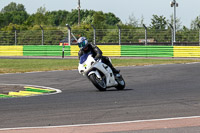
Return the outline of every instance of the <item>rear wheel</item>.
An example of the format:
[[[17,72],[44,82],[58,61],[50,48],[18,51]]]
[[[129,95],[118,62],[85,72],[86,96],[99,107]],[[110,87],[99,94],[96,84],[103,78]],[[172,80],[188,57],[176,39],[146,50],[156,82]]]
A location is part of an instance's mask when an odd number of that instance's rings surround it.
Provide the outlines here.
[[[125,86],[125,82],[122,76],[120,74],[120,77],[117,77],[116,80],[118,84],[116,87],[117,90],[124,90]]]
[[[91,74],[89,77],[89,78],[95,87],[100,91],[106,91],[106,81],[104,77],[101,79],[98,78],[95,74]]]

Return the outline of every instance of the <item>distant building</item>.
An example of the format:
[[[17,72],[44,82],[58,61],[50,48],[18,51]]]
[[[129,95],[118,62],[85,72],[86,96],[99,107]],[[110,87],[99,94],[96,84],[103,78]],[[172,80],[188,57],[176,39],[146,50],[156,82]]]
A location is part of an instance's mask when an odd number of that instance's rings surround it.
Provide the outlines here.
[[[157,42],[153,39],[147,39],[147,42],[150,43],[154,43]],[[145,39],[139,39],[139,43],[145,43]]]

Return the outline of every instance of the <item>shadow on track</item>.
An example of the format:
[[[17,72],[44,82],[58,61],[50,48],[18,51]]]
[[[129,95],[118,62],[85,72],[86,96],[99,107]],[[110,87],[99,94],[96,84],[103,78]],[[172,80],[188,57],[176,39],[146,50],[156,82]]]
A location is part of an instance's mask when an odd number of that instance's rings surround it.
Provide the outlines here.
[[[112,88],[114,89],[109,89],[105,91],[101,91],[104,92],[116,92],[114,91],[118,92],[131,91],[135,89],[129,89],[119,90]],[[100,90],[99,92],[101,92]],[[97,91],[98,91],[98,90],[97,89]]]

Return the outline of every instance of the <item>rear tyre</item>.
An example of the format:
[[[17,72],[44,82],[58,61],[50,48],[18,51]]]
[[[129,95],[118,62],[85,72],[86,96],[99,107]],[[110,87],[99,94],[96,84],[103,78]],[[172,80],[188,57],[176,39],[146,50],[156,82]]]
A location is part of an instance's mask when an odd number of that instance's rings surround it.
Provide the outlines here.
[[[89,77],[90,80],[96,88],[100,91],[106,91],[106,83],[105,78],[99,79],[95,74],[91,74]]]
[[[118,84],[116,87],[117,90],[124,90],[125,86],[125,82],[122,76],[118,77],[117,76],[116,80]]]

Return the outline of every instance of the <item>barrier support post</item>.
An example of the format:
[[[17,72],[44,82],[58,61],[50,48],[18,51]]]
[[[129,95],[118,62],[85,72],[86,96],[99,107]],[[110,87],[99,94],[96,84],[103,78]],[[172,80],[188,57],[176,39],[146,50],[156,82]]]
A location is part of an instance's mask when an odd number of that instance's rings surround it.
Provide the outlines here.
[[[44,30],[42,26],[40,24],[40,27],[42,31],[42,45],[44,45]]]
[[[71,44],[71,28],[67,23],[66,25],[68,29],[68,41],[70,47]]]
[[[200,45],[200,24],[197,24],[197,25],[199,29],[199,47]]]
[[[147,45],[147,28],[145,24],[143,24],[143,26],[145,29],[145,45]]]
[[[171,38],[172,45],[173,47],[174,43],[174,29],[172,25],[170,23],[169,25],[171,29],[171,36],[172,40]]]
[[[96,27],[95,29],[94,25],[91,25],[93,29],[93,42],[95,46],[96,44]]]
[[[118,24],[117,26],[119,31],[119,45],[121,45],[121,28]]]
[[[17,44],[17,31],[15,27],[13,25],[13,27],[15,34],[14,39],[15,37],[15,47]]]

